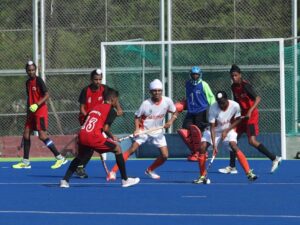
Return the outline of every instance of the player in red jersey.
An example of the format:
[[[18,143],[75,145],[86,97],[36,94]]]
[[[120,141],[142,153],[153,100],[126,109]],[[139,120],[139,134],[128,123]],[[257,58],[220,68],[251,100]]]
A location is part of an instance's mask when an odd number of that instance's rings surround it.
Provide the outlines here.
[[[275,172],[281,162],[281,157],[279,157],[270,152],[264,145],[256,140],[256,137],[259,133],[259,112],[257,108],[258,105],[261,100],[261,97],[257,95],[252,85],[246,80],[242,79],[241,72],[240,68],[236,65],[232,65],[230,72],[232,81],[233,82],[231,88],[234,96],[234,100],[240,104],[242,116],[245,116],[249,118],[248,120],[243,120],[237,127],[238,139],[242,133],[246,133],[248,137],[249,144],[255,148],[260,152],[270,159],[272,163],[271,173]],[[218,170],[223,173],[237,173],[235,166],[235,160],[236,156],[234,152],[230,151],[230,166]]]
[[[92,108],[93,108],[98,104],[102,104],[104,101],[104,95],[108,88],[108,86],[103,84],[102,83],[102,73],[101,69],[97,69],[92,71],[90,76],[91,82],[91,84],[82,89],[82,90],[79,97],[80,109],[79,119],[81,126],[84,122],[85,118]],[[118,101],[116,105],[117,115],[119,116],[123,114],[123,111]]]
[[[139,183],[139,178],[129,178],[127,177],[125,164],[121,148],[117,143],[109,137],[106,137],[107,133],[103,135],[103,130],[106,124],[111,124],[114,118],[112,114],[114,110],[113,107],[115,107],[118,101],[118,92],[113,89],[109,88],[106,93],[104,97],[105,102],[102,104],[98,104],[89,112],[87,117],[78,135],[78,144],[79,148],[77,157],[72,161],[63,179],[60,183],[60,187],[65,188],[69,188],[69,181],[72,175],[80,164],[86,165],[89,161],[95,151],[101,154],[107,152],[113,152],[115,155],[117,164],[120,169],[122,180],[122,187],[128,187]]]
[[[90,77],[91,83],[87,86],[83,88],[80,94],[79,98],[80,108],[79,119],[80,125],[83,125],[85,119],[88,114],[96,105],[105,103],[104,102],[104,96],[107,91],[109,87],[106,85],[102,84],[102,73],[101,69],[96,69],[91,72]],[[76,174],[81,178],[86,178],[89,176],[88,175],[85,170],[85,165],[79,165],[78,169],[76,170]],[[115,107],[117,115],[120,116],[124,113],[121,107],[119,102],[117,102]]]
[[[27,102],[27,117],[24,131],[23,135],[23,139],[24,153],[22,161],[12,166],[15,169],[30,169],[31,167],[29,159],[30,146],[31,146],[30,134],[34,131],[38,131],[39,139],[44,142],[57,159],[54,165],[51,166],[52,169],[56,169],[60,167],[68,161],[59,153],[54,144],[52,140],[48,138],[47,134],[48,122],[48,109],[46,103],[49,97],[49,94],[46,86],[44,82],[41,78],[37,76],[36,71],[36,65],[30,60],[26,65],[25,69],[27,74],[29,78],[26,82]]]

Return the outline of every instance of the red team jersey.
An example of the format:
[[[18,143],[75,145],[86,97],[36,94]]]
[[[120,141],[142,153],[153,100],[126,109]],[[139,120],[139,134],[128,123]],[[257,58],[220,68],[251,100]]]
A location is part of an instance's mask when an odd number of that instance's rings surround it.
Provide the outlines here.
[[[27,119],[25,124],[25,128],[26,126],[32,130],[47,130],[48,126],[48,109],[46,103],[41,104],[38,108],[36,112],[34,112],[34,113],[29,110],[29,106],[36,103],[42,98],[44,97],[47,90],[46,86],[43,80],[39,77],[35,77],[34,79],[28,79],[26,83],[27,101]]]
[[[103,130],[104,124],[106,124],[112,109],[111,105],[109,104],[98,104],[90,111],[79,133],[79,144],[92,148],[99,149],[101,149],[101,147],[107,140],[107,138],[102,134]]]
[[[239,103],[239,104],[241,108],[241,114],[242,116],[246,115],[249,109],[254,105],[257,95],[252,86],[248,81],[244,80],[242,80],[241,84],[239,84],[233,83],[231,87],[234,96],[234,100]],[[237,128],[237,132],[240,133],[246,132],[249,135],[247,136],[258,135],[259,131],[258,125],[259,117],[259,113],[257,108],[255,108],[252,112],[251,116],[250,116],[249,120],[244,120],[239,124]]]
[[[42,98],[44,97],[46,92],[47,92],[47,89],[43,80],[39,77],[35,77],[34,79],[28,79],[26,83],[27,96],[28,96],[27,102],[28,106],[27,108],[29,109],[29,106],[36,103]],[[35,113],[30,112],[30,113],[41,116],[47,116],[48,114],[48,109],[46,103],[44,103],[40,105]]]
[[[97,104],[103,104],[104,100],[104,94],[107,88],[107,86],[105,85],[100,85],[99,89],[95,90],[94,91],[91,85],[89,85],[82,90],[79,98],[79,102],[81,105],[85,105],[85,109],[88,114]],[[84,122],[85,116],[83,116],[80,112],[79,117],[79,119],[81,126]]]

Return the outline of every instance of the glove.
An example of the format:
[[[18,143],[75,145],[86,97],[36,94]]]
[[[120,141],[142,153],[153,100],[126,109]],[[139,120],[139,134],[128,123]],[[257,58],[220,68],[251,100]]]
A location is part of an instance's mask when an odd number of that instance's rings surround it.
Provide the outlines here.
[[[33,113],[37,111],[38,107],[38,105],[36,104],[32,104],[29,108],[32,113],[33,111]]]

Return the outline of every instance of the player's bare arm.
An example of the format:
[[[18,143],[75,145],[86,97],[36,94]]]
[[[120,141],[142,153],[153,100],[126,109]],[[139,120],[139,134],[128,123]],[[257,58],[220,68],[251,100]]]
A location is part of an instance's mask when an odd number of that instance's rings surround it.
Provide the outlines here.
[[[172,117],[169,119],[171,120],[169,120],[165,123],[164,128],[170,128],[170,127],[174,122],[177,118],[179,113],[177,111],[173,113],[172,112]]]
[[[122,116],[124,113],[122,108],[119,102],[119,99],[116,103],[116,104],[115,108],[117,112],[117,116]]]
[[[213,151],[217,152],[217,148],[215,140],[216,135],[215,132],[215,123],[210,123],[210,130],[212,143]]]
[[[254,109],[257,108],[257,107],[261,100],[261,97],[260,96],[256,96],[255,99],[255,101],[252,107],[248,110],[247,115],[250,119],[250,117]]]
[[[80,104],[80,113],[85,116],[87,115],[87,113],[85,109],[85,105],[84,104]]]
[[[140,130],[141,118],[136,116],[135,116],[134,121],[135,125],[135,129],[134,133],[135,137],[139,132]]]
[[[49,98],[49,93],[47,92],[45,92],[45,94],[36,104],[39,106],[46,102]]]
[[[229,132],[231,130],[235,128],[244,118],[242,117],[238,117],[234,119],[233,123],[231,123],[229,127],[222,132],[222,140],[224,140]],[[245,118],[247,118],[246,116]]]

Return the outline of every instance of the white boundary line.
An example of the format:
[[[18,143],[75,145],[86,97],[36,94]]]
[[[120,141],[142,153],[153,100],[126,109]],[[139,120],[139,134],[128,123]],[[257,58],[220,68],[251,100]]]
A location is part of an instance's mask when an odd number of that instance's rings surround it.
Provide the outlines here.
[[[181,198],[207,198],[207,196],[190,196],[186,195],[188,196],[181,196]]]
[[[6,210],[0,210],[0,214],[45,214],[66,215],[101,215],[101,216],[105,215],[110,216],[110,215],[121,216],[148,216],[169,217],[235,217],[262,218],[295,218],[300,219],[300,215],[266,215],[260,214],[262,215],[240,214],[218,214],[194,213],[196,214],[188,213],[154,213],[146,212],[142,213],[120,212],[91,212],[71,211],[67,211],[63,212],[59,211],[28,211]]]
[[[259,185],[300,185],[300,183],[299,182],[287,183],[289,182],[271,183],[259,183],[246,181],[243,183],[215,183],[215,182],[209,185],[223,185],[230,186]],[[59,182],[51,183],[43,183],[35,182],[37,183],[31,182],[0,182],[0,185],[59,185]],[[190,185],[197,186],[197,184],[193,184],[191,180],[191,182],[185,181],[187,182],[181,182],[175,183],[177,182],[173,182],[167,183],[169,182],[151,183],[139,183],[139,185],[186,185]],[[84,182],[80,183],[70,182],[71,188],[73,184],[74,186],[79,185],[120,185],[120,183],[118,182],[104,182],[86,183]]]

